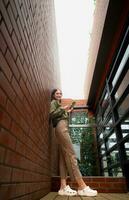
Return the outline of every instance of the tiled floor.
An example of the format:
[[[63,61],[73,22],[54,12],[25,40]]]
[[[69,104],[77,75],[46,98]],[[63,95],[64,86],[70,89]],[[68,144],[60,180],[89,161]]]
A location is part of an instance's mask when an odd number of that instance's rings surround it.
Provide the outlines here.
[[[39,200],[129,200],[129,193],[124,193],[118,194],[120,193],[99,193],[97,197],[84,197],[76,196],[72,197],[64,196],[60,196],[56,193],[58,192],[52,192],[50,193],[41,199]]]

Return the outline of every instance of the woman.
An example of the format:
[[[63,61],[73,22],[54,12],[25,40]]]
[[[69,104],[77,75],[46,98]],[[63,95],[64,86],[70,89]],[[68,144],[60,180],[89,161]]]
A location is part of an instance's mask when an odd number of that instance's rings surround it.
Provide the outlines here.
[[[72,109],[69,105],[62,107],[61,104],[62,93],[60,89],[55,89],[52,91],[51,100],[50,117],[52,121],[53,127],[55,127],[55,132],[57,140],[59,145],[60,151],[60,162],[59,160],[60,168],[60,172],[61,180],[60,189],[58,192],[59,195],[63,195],[74,196],[78,194],[78,195],[83,196],[94,196],[98,195],[96,190],[92,190],[89,186],[86,185],[82,178],[82,176],[78,167],[76,157],[68,130],[68,113],[72,111],[73,107]],[[76,181],[78,185],[78,191],[73,190],[66,184],[67,174],[67,170],[69,174],[72,181]]]

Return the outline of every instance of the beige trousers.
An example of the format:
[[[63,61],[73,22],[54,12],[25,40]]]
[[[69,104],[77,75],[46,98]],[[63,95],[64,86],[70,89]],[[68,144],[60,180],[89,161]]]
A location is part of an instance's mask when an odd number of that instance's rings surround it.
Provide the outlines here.
[[[59,144],[60,162],[59,160],[60,170],[60,175],[62,179],[65,179],[67,176],[67,171],[72,181],[74,181],[79,178],[82,178],[82,176],[79,169],[77,162],[77,160],[74,149],[72,143],[69,133],[68,128],[68,121],[66,120],[60,120],[57,125],[55,129],[55,132],[58,144]]]

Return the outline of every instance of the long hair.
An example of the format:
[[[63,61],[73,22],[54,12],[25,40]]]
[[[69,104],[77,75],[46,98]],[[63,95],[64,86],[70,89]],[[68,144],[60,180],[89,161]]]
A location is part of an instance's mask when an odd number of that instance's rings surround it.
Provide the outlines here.
[[[55,99],[55,96],[54,96],[57,90],[60,90],[61,92],[61,90],[57,88],[58,89],[53,89],[51,93],[51,101]],[[61,100],[60,101],[61,103]]]

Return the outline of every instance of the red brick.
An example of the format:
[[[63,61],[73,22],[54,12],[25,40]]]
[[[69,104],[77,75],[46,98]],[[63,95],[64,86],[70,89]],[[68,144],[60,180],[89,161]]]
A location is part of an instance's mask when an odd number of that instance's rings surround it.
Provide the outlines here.
[[[16,124],[16,122],[12,121],[11,128],[11,130],[12,134],[16,136],[17,138],[18,139],[24,143],[26,143],[27,139],[27,137],[21,128],[21,127]]]
[[[3,182],[7,182],[11,181],[11,176],[12,168],[4,166],[5,165],[1,166],[3,165],[0,165],[0,181]]]
[[[19,115],[20,115],[25,118],[23,119],[26,119],[26,114],[24,106],[23,101],[21,101],[17,96],[15,104],[17,111],[18,109]]]
[[[10,82],[12,75],[12,73],[10,69],[9,66],[6,61],[2,53],[0,51],[0,62],[1,68],[4,73],[7,77]]]
[[[20,170],[20,169],[13,168],[12,178],[12,182],[23,182],[24,180],[24,170]]]
[[[25,158],[17,153],[13,152],[14,151],[7,150],[7,152],[5,160],[5,164],[10,165],[8,166],[20,167],[24,169],[27,168]]]
[[[12,88],[11,87],[9,82],[6,78],[3,73],[0,73],[1,85],[2,88],[5,92],[9,99],[10,97],[11,101],[15,102],[16,96],[16,95]]]
[[[16,60],[17,54],[16,50],[12,41],[6,27],[3,21],[2,22],[0,27],[0,31],[1,30],[6,42],[8,47],[10,48],[12,55],[14,59],[15,60]]]
[[[3,1],[5,5],[6,7],[7,5],[9,1],[10,0],[3,0]]]
[[[18,16],[18,13],[16,8],[15,1],[10,1],[10,4],[14,15],[15,19],[16,20]]]
[[[19,30],[16,23],[16,19],[14,17],[11,6],[9,5],[7,10],[11,21],[15,32],[19,43],[21,40],[21,38]],[[10,1],[12,2],[14,1]],[[14,3],[12,3],[12,4],[13,4]],[[14,8],[14,7],[13,6],[13,8]],[[15,46],[15,43],[14,44]]]
[[[0,109],[0,124],[4,127],[8,129],[10,129],[11,125],[11,118],[10,117],[4,110]]]
[[[27,150],[25,149],[27,149],[26,145],[22,143],[19,141],[17,141],[16,149],[16,153],[17,152],[25,156],[26,156],[27,152]]]
[[[9,185],[10,184],[6,185],[1,185],[0,190],[1,198],[2,200],[5,199],[11,199],[12,197],[12,199],[20,195],[21,194],[25,194],[25,188],[23,184],[19,185],[20,184],[13,184]]]
[[[7,61],[10,66],[11,69],[15,76],[18,81],[20,77],[19,69],[18,71],[18,69],[11,54],[9,50],[8,49],[5,56],[7,60]]]
[[[29,132],[29,127],[25,119],[21,118],[20,123],[20,125],[26,134],[30,133]]]
[[[7,170],[8,167],[12,171],[11,176],[8,181],[1,185],[0,190],[0,199],[17,199],[21,200],[30,199],[39,199],[50,190],[50,185],[51,181],[50,176],[50,143],[48,118],[50,102],[48,102],[50,91],[57,81],[53,75],[53,71],[56,75],[56,65],[55,60],[52,54],[55,43],[52,30],[50,26],[52,25],[51,17],[53,8],[49,9],[51,6],[51,2],[44,3],[41,1],[37,2],[28,0],[27,1],[17,0],[12,1],[10,0],[1,0],[4,9],[0,13],[0,21],[1,23],[0,30],[2,42],[1,44],[3,47],[1,52],[5,62],[0,72],[2,85],[1,86],[2,91],[1,94],[1,107],[3,110],[5,116],[3,119],[3,112],[0,119],[3,124],[1,127],[5,127],[5,131],[0,135],[1,139],[0,154],[0,163],[1,161]],[[9,127],[7,122],[8,116],[11,123]],[[44,24],[44,20],[49,23]],[[56,169],[57,164],[53,167]]]
[[[21,40],[20,46],[23,53],[23,55],[28,67],[29,67],[30,63],[29,65],[29,61],[26,53],[25,46],[24,46],[22,41]]]
[[[16,122],[20,124],[20,118],[21,118],[18,111],[17,112],[17,108],[16,110],[14,103],[13,105],[12,102],[8,100],[7,103],[6,107],[7,111],[10,115]]]
[[[3,163],[4,162],[5,154],[5,148],[1,146],[0,147],[0,163]]]
[[[21,24],[20,20],[19,19],[18,17],[17,21],[18,27],[21,37],[23,43],[25,48],[26,48],[27,44],[25,39],[23,30]]]
[[[26,82],[27,77],[25,71],[26,65],[25,67],[25,62],[22,64],[18,56],[17,58],[17,62],[16,60],[17,65],[19,68],[20,73],[24,81]]]
[[[6,104],[7,100],[7,96],[6,95],[0,87],[0,104],[4,107]]]
[[[13,28],[12,27],[10,20],[5,7],[2,0],[0,1],[0,5],[1,11],[5,21],[9,31],[9,33],[11,33]]]
[[[23,91],[26,98],[29,99],[29,94],[25,83],[22,78],[21,78],[19,83],[21,88],[22,88]]]
[[[19,84],[15,78],[13,77],[15,76],[13,76],[11,84],[12,84],[14,90],[18,97],[18,99],[19,97],[22,102],[23,99],[23,94]]]
[[[7,46],[2,34],[1,33],[0,31],[0,49],[3,53],[4,55],[5,53],[5,52],[7,48]]]
[[[108,188],[112,185],[109,183],[100,183],[99,186],[103,188]]]
[[[9,132],[2,128],[1,127],[0,134],[0,144],[1,144],[12,149],[15,149],[16,143],[16,138],[9,133]]]
[[[17,49],[17,53],[20,59],[21,63],[23,63],[24,59],[20,46],[16,37],[15,33],[13,31],[12,35],[12,39],[16,49]]]

